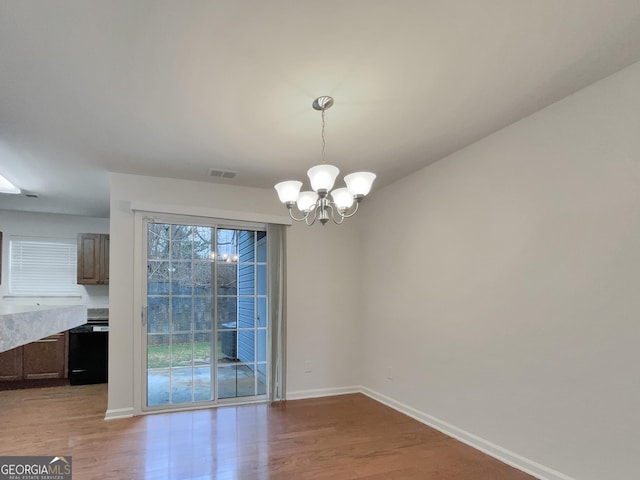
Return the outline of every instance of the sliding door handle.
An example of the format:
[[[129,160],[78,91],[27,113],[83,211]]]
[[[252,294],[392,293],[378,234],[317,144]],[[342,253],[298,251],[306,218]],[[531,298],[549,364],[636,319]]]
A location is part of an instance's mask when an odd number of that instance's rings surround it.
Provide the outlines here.
[[[142,322],[142,326],[145,326],[146,328],[148,317],[148,306],[143,306],[142,309],[141,316]]]

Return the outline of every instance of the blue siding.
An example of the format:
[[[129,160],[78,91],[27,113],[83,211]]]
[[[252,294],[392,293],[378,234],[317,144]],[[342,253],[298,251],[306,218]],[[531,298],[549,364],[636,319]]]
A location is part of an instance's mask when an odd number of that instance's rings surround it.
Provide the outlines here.
[[[238,295],[255,295],[255,266],[252,264],[239,264],[238,267]]]
[[[243,362],[255,362],[255,330],[238,330],[238,358]]]
[[[257,240],[256,244],[257,250],[257,263],[267,263],[267,241],[266,232],[257,232]]]
[[[238,324],[239,328],[253,328],[255,325],[255,302],[253,297],[240,297],[238,300]]]
[[[240,328],[255,328],[255,292],[255,267],[253,263],[246,264],[245,262],[255,262],[255,232],[251,231],[240,231],[238,239],[238,251],[239,255],[238,276],[238,295],[251,295],[251,297],[238,297],[238,324]],[[255,335],[254,331],[239,330],[238,335],[238,359],[243,362],[255,362]]]
[[[267,299],[264,297],[259,297],[257,300],[257,316],[256,314],[257,322],[257,327],[267,327]]]
[[[249,231],[239,231],[238,245],[239,261],[242,262],[255,262],[255,232]]]
[[[238,308],[237,357],[241,362],[252,363],[251,367],[262,382],[266,382],[267,372],[267,341],[268,333],[266,328],[254,329],[258,327],[267,327],[267,269],[266,265],[267,247],[266,232],[258,232],[240,231],[238,250],[239,255],[238,272]]]

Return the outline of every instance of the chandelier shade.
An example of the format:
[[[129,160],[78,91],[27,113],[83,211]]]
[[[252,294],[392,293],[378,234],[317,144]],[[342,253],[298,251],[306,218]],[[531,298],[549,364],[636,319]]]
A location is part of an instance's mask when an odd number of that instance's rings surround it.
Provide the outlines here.
[[[301,192],[297,200],[297,207],[300,211],[305,213],[310,211],[312,207],[316,204],[318,197],[317,193],[310,191]]]
[[[339,188],[332,191],[331,194],[332,199],[339,211],[345,210],[349,208],[353,205],[354,201],[354,197],[347,188]]]
[[[15,194],[20,194],[21,190],[7,179],[4,176],[0,175],[0,193]]]
[[[350,193],[355,196],[359,195],[364,196],[368,194],[376,177],[376,175],[370,172],[357,172],[345,176],[344,180]]]
[[[311,188],[316,192],[323,190],[327,191],[331,190],[339,173],[339,169],[332,165],[322,164],[310,168],[307,173],[311,184]]]
[[[278,194],[279,198],[281,202],[286,204],[291,202],[295,202],[298,198],[300,190],[302,186],[302,182],[298,181],[284,181],[279,183],[274,186]]]
[[[287,207],[291,218],[296,221],[303,221],[308,225],[312,225],[317,220],[323,225],[331,219],[337,224],[341,224],[345,219],[355,215],[363,197],[369,193],[376,175],[370,172],[356,172],[343,177],[347,187],[342,187],[332,190],[340,171],[338,167],[324,163],[325,151],[325,110],[331,107],[334,103],[333,98],[326,96],[315,99],[312,105],[315,110],[320,110],[322,114],[322,155],[323,163],[310,168],[307,172],[312,191],[300,191],[302,187],[302,182],[293,180],[281,182],[274,186],[282,203]],[[301,213],[303,217],[297,218],[293,212],[294,204]]]

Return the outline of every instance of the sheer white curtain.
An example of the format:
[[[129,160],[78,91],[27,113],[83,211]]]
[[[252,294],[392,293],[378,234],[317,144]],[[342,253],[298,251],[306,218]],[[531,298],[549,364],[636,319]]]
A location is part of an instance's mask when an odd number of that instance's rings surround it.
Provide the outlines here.
[[[269,289],[269,316],[271,324],[271,355],[269,397],[271,401],[281,401],[286,400],[286,254],[286,225],[268,224],[267,229],[268,247]]]

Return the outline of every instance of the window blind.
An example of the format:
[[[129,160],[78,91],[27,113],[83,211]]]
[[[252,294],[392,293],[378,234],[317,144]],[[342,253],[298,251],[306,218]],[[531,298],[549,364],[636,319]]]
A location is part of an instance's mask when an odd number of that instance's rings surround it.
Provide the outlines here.
[[[44,240],[10,240],[10,291],[12,295],[47,296],[59,296],[78,295],[78,287],[76,282],[77,248],[76,241],[69,239],[48,239]]]

